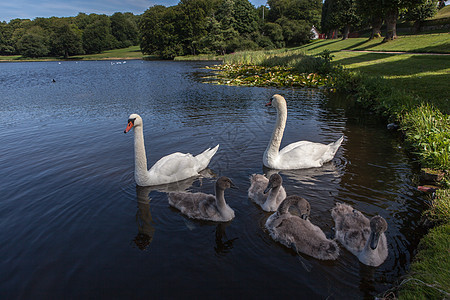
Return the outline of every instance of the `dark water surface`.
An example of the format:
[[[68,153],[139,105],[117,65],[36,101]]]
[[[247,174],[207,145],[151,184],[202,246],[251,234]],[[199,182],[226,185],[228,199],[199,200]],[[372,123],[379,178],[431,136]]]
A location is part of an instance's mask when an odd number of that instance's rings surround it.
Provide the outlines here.
[[[0,299],[163,298],[254,298],[349,299],[372,298],[390,288],[407,270],[421,234],[419,223],[423,200],[412,185],[413,169],[397,139],[370,115],[358,115],[336,101],[327,100],[318,90],[282,90],[278,89],[216,86],[201,83],[198,76],[204,63],[128,61],[120,64],[100,60],[96,62],[68,62],[8,63],[0,64],[0,258]],[[268,215],[247,199],[250,174],[263,172],[262,157],[275,123],[276,111],[263,106],[274,92],[284,95],[288,102],[288,119],[282,146],[298,140],[330,143],[345,134],[345,140],[333,161],[322,168],[281,172],[287,193],[301,195],[311,202],[311,220],[331,238],[334,234],[330,210],[337,201],[349,203],[369,217],[379,213],[388,221],[389,258],[378,268],[364,266],[344,248],[337,262],[323,262],[295,252],[271,240],[263,226]],[[178,151],[196,154],[219,143],[220,149],[211,161],[209,174],[205,178],[189,180],[159,189],[136,188],[133,176],[134,167],[133,134],[122,134],[130,113],[138,113],[144,118],[144,133],[149,165],[168,154]],[[226,225],[189,220],[168,205],[166,190],[183,188],[212,193],[214,181],[210,173],[229,176],[240,190],[226,190],[225,196],[237,217]]]

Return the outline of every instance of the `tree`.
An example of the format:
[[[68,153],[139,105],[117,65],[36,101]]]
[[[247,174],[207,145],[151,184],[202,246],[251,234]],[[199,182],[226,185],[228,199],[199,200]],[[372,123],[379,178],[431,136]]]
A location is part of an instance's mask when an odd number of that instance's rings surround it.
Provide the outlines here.
[[[319,26],[320,22],[322,8],[322,4],[321,0],[268,0],[268,2],[270,9],[268,16],[268,20],[273,23],[279,23],[282,27],[285,43],[291,46],[300,45],[306,42],[310,39],[310,32],[313,25]]]
[[[183,49],[179,35],[180,30],[178,29],[177,20],[179,20],[180,10],[178,6],[166,7],[159,5],[155,5],[144,12],[139,25],[141,34],[141,49],[144,54],[155,54],[160,56],[165,59],[171,59],[178,55],[183,54]]]
[[[338,29],[340,26],[338,15],[337,6],[337,1],[335,0],[325,0],[322,9],[321,27],[323,32],[325,32],[328,39],[334,38],[337,37],[337,33]]]
[[[57,22],[56,26],[53,30],[51,41],[51,46],[52,50],[51,52],[55,55],[63,55],[66,60],[70,55],[84,54],[81,33],[81,31],[74,25],[69,24],[68,22],[63,20],[64,21]]]
[[[356,0],[358,14],[360,15],[362,19],[368,20],[372,29],[370,39],[381,37],[381,27],[383,23],[383,15],[384,17],[383,8],[383,0]]]
[[[179,21],[181,31],[180,36],[182,39],[182,43],[185,50],[188,53],[195,55],[197,54],[197,46],[200,40],[206,35],[207,31],[207,24],[208,16],[211,15],[212,9],[208,0],[181,0],[178,5],[181,12]]]
[[[137,44],[138,38],[138,29],[136,24],[131,18],[124,14],[120,13],[115,13],[110,17],[111,23],[111,32],[118,42],[120,48],[125,48]]]
[[[20,54],[25,57],[30,57],[34,58],[46,56],[49,52],[48,41],[46,37],[46,32],[42,28],[38,26],[34,26],[27,30],[25,34],[21,37],[17,43],[17,46]]]
[[[3,55],[11,55],[15,53],[16,51],[12,38],[13,32],[14,31],[13,27],[8,24],[5,22],[0,22],[0,54]]]
[[[414,23],[414,31],[417,32],[420,30],[421,24],[425,19],[432,17],[437,13],[437,4],[438,6],[437,0],[426,0],[425,2],[420,5],[419,6],[408,9],[404,15],[404,19],[409,21],[413,21]]]
[[[234,4],[233,15],[235,22],[233,27],[237,31],[242,34],[249,34],[257,30],[258,30],[257,16],[255,7],[247,0],[234,0]]]
[[[280,18],[285,17],[292,20],[304,20],[310,25],[318,25],[320,22],[322,7],[322,0],[268,0],[267,2],[270,7],[270,10],[268,16],[269,21],[274,22]]]
[[[226,45],[224,37],[224,32],[221,27],[221,25],[214,16],[208,18],[208,22],[207,29],[208,34],[203,37],[200,42],[201,51],[205,53],[211,52],[219,54],[224,55],[226,51]]]
[[[278,19],[276,23],[280,25],[282,29],[282,34],[284,38],[285,44],[287,46],[291,46],[300,45],[305,43],[311,39],[311,26],[304,20],[290,20],[284,17]]]
[[[360,21],[360,17],[357,13],[356,4],[356,0],[335,0],[336,2],[337,18],[339,27],[343,28],[343,40],[347,39],[352,26],[356,26]]]
[[[111,33],[110,20],[106,15],[94,15],[94,21],[85,27],[82,36],[83,47],[86,53],[90,54],[95,53],[99,53],[105,50],[112,49],[117,42]]]
[[[285,45],[282,27],[279,24],[275,23],[268,22],[263,26],[263,30],[265,34],[269,37],[275,46],[275,47],[280,48],[284,47]]]
[[[412,9],[425,3],[428,0],[382,0],[386,26],[386,35],[384,41],[392,40],[397,38],[396,26],[399,15],[399,11],[405,9]]]

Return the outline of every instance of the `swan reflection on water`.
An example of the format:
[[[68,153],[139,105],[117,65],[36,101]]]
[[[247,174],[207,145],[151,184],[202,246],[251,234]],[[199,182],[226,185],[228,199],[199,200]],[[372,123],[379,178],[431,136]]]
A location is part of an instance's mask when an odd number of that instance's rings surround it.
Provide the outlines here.
[[[229,223],[219,223],[216,228],[215,233],[215,239],[216,245],[214,249],[217,255],[223,255],[227,254],[233,249],[233,245],[234,241],[238,239],[237,237],[229,239],[228,238],[225,230]]]
[[[292,170],[281,170],[271,169],[263,166],[263,171],[265,175],[269,178],[272,174],[279,173],[284,176],[299,183],[307,185],[313,185],[317,182],[318,183],[323,180],[323,176],[329,176],[334,179],[339,179],[341,175],[341,169],[338,165],[337,167],[334,162],[329,162],[318,168],[312,168]]]
[[[154,223],[152,217],[150,209],[150,203],[151,199],[148,195],[153,191],[157,191],[169,193],[169,192],[184,191],[191,187],[195,181],[198,181],[201,187],[202,182],[202,178],[206,178],[214,176],[214,174],[210,169],[206,169],[201,172],[202,177],[197,176],[173,183],[156,186],[148,186],[144,187],[136,185],[136,194],[138,209],[136,216],[136,222],[138,229],[138,233],[133,241],[140,250],[146,250],[152,241],[155,233]]]
[[[149,194],[153,187],[144,187],[136,186],[136,190],[138,210],[136,214],[136,223],[138,227],[138,233],[133,241],[140,250],[146,250],[152,241],[155,231],[153,224],[152,216],[150,210],[150,201]]]

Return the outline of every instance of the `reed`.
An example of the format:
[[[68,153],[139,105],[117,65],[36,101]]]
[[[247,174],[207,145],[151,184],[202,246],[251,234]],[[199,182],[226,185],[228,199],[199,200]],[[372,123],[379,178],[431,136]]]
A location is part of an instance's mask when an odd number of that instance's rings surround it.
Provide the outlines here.
[[[428,167],[445,171],[450,170],[450,116],[444,114],[429,104],[423,104],[403,114],[401,121],[401,125],[405,132],[408,143],[413,147],[414,151],[420,158],[422,164]]]

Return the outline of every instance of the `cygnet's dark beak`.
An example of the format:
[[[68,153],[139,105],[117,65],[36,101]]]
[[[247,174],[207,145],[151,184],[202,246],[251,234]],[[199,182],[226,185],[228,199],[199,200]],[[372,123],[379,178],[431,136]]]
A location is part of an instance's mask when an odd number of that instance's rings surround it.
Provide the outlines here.
[[[240,189],[233,183],[230,179],[230,188],[235,189]]]
[[[269,182],[268,186],[266,188],[263,192],[265,194],[269,192],[270,190],[271,188],[272,190],[272,182]]]
[[[380,233],[376,232],[372,232],[370,236],[370,248],[373,250],[375,250],[377,247],[379,241],[380,235]]]

